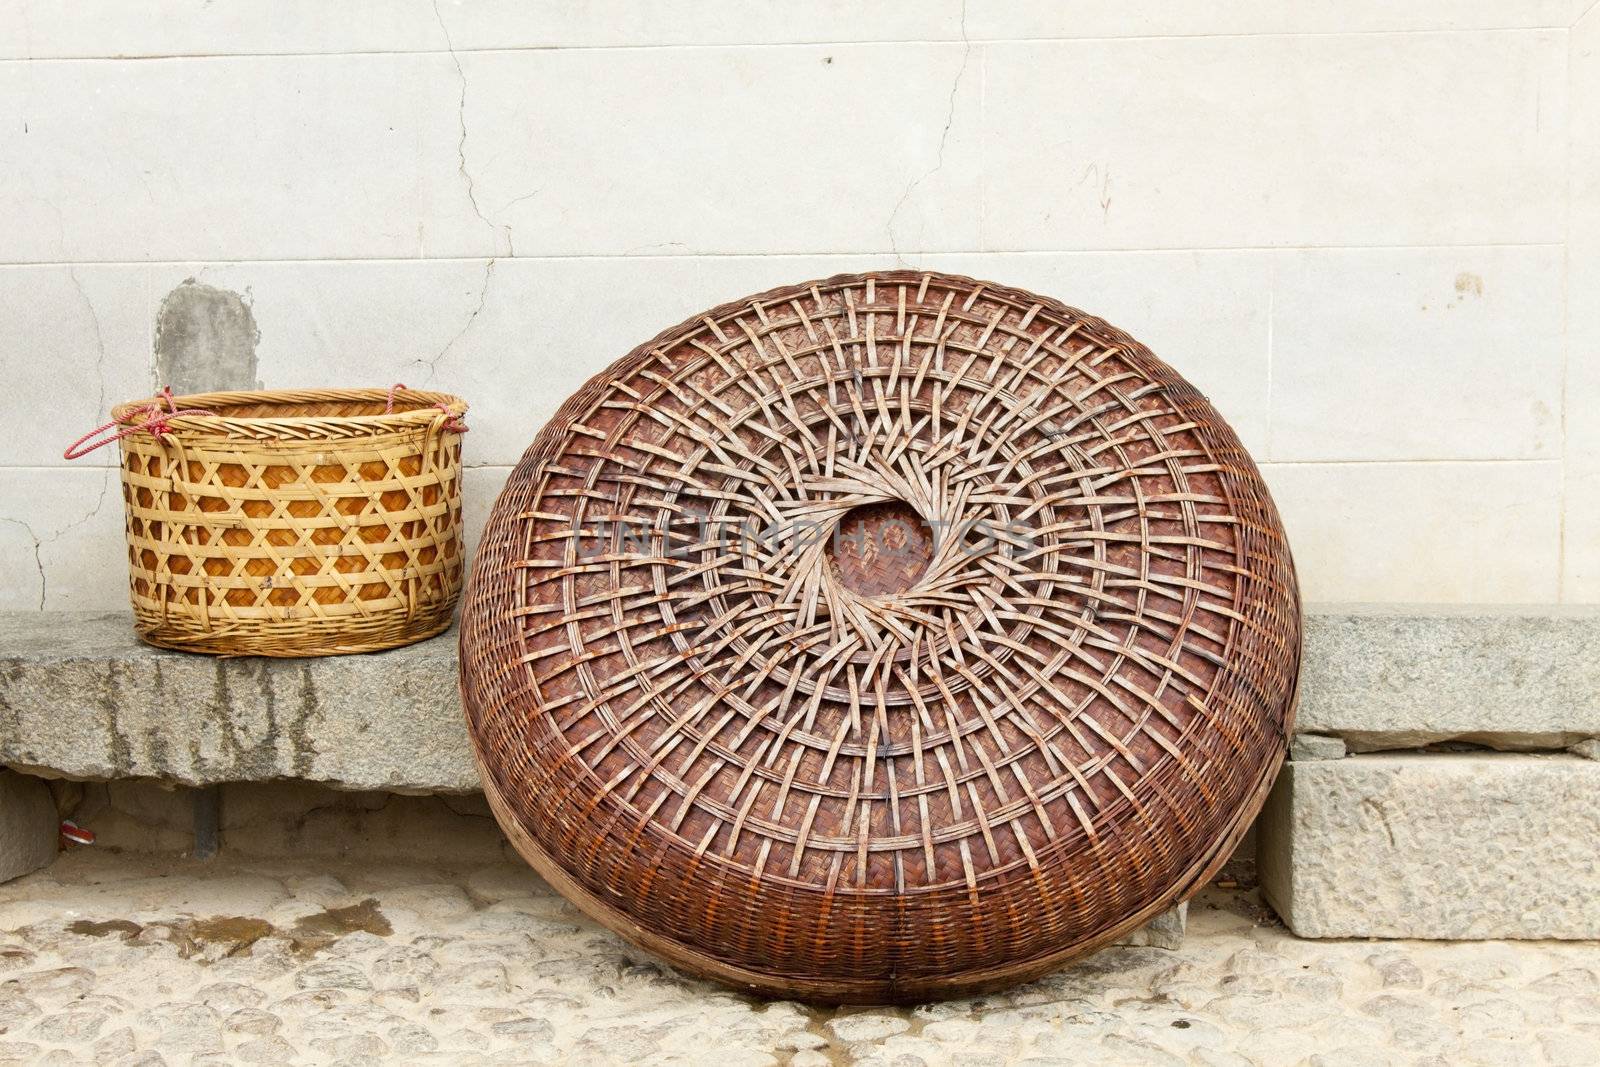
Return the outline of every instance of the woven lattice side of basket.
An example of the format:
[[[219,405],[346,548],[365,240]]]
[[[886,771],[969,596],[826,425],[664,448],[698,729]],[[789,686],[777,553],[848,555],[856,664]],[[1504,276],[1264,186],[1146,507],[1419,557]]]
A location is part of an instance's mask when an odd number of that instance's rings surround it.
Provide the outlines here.
[[[461,585],[463,550],[461,523],[461,418],[466,405],[446,394],[357,390],[201,394],[121,405],[112,417],[126,427],[153,428],[121,438],[131,594],[138,632],[146,641],[163,646],[226,655],[308,656],[373,651],[417,641],[447,629]],[[163,404],[188,413],[162,417]]]

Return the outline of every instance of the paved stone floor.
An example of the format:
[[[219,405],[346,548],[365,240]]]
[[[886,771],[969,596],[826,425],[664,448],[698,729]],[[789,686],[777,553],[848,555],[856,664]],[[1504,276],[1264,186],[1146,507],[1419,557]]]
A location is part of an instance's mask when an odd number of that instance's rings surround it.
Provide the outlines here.
[[[753,1001],[677,975],[585,920],[523,868],[506,864],[455,872],[418,865],[342,865],[330,861],[196,862],[85,849],[34,875],[0,886],[0,1062],[487,1063],[879,1064],[899,1066],[1029,1063],[1344,1065],[1567,1064],[1586,1067],[1600,1062],[1600,943],[1308,942],[1291,937],[1248,891],[1212,888],[1194,902],[1184,949],[1118,948],[1008,995],[905,1009],[828,1009]]]

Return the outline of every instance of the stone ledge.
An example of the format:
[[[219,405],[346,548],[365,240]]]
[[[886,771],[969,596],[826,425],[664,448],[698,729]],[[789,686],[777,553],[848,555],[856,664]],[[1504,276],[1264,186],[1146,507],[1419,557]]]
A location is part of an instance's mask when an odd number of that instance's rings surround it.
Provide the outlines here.
[[[405,792],[466,792],[479,786],[459,706],[454,634],[391,652],[298,660],[224,659],[157,649],[136,640],[126,614],[0,613],[0,762],[43,775],[85,779],[148,777],[189,785],[296,778],[360,789]]]
[[[1363,937],[1446,939],[1521,938],[1600,939],[1600,764],[1577,756],[1498,753],[1368,754],[1337,760],[1288,763],[1258,822],[1259,874],[1263,893],[1297,935],[1318,938]]]
[[[479,784],[457,702],[455,634],[388,653],[302,660],[220,659],[159,650],[136,641],[127,614],[0,613],[0,762],[45,775],[85,779],[145,777],[192,785],[298,778],[353,788],[413,792],[465,792]],[[1438,609],[1404,606],[1384,609],[1355,607],[1309,608],[1298,730],[1341,738],[1355,751],[1409,747],[1456,738],[1508,749],[1560,748],[1600,734],[1600,609]]]
[[[1600,606],[1440,607],[1406,605],[1309,607],[1297,731],[1342,737],[1353,752],[1409,748],[1445,741],[1464,741],[1504,750],[1563,749],[1600,731]]]

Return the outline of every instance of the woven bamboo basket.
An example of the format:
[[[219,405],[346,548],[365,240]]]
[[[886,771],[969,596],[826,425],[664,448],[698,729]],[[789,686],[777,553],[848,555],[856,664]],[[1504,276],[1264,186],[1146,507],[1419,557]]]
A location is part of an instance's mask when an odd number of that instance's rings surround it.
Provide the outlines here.
[[[437,634],[449,626],[462,581],[461,438],[466,404],[451,395],[393,389],[211,393],[159,398],[117,406],[98,443],[120,440],[132,603],[139,635],[153,645],[221,655],[312,656],[365,652],[397,647]]]
[[[755,993],[833,1002],[889,1002],[978,993],[1035,977],[1110,941],[1191,895],[1219,869],[1259,808],[1287,749],[1298,675],[1301,623],[1294,569],[1278,516],[1255,465],[1207,399],[1135,340],[1100,320],[1042,296],[959,277],[897,270],[778,288],[701,314],[641,346],[586,384],[536,437],[495,505],[470,582],[460,631],[463,702],[490,803],[520,851],[552,884],[597,920],[684,968]]]

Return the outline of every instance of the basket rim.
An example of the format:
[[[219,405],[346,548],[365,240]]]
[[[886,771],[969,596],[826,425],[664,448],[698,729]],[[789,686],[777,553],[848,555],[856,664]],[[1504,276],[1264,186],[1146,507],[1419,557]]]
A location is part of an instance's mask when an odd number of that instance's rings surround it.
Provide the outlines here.
[[[230,427],[252,430],[259,434],[276,426],[293,427],[302,433],[314,428],[371,432],[427,425],[441,419],[448,421],[461,418],[469,408],[465,401],[452,394],[428,390],[368,388],[356,389],[237,390],[175,395],[170,398],[170,404],[181,413],[168,416],[164,424],[173,429],[226,432]],[[361,415],[293,415],[247,416],[226,414],[227,409],[261,404],[306,405],[346,402],[386,403],[392,396],[418,405],[410,410]],[[168,397],[159,394],[147,398],[116,404],[111,411],[112,421],[123,426],[141,426],[153,410],[168,406]]]

